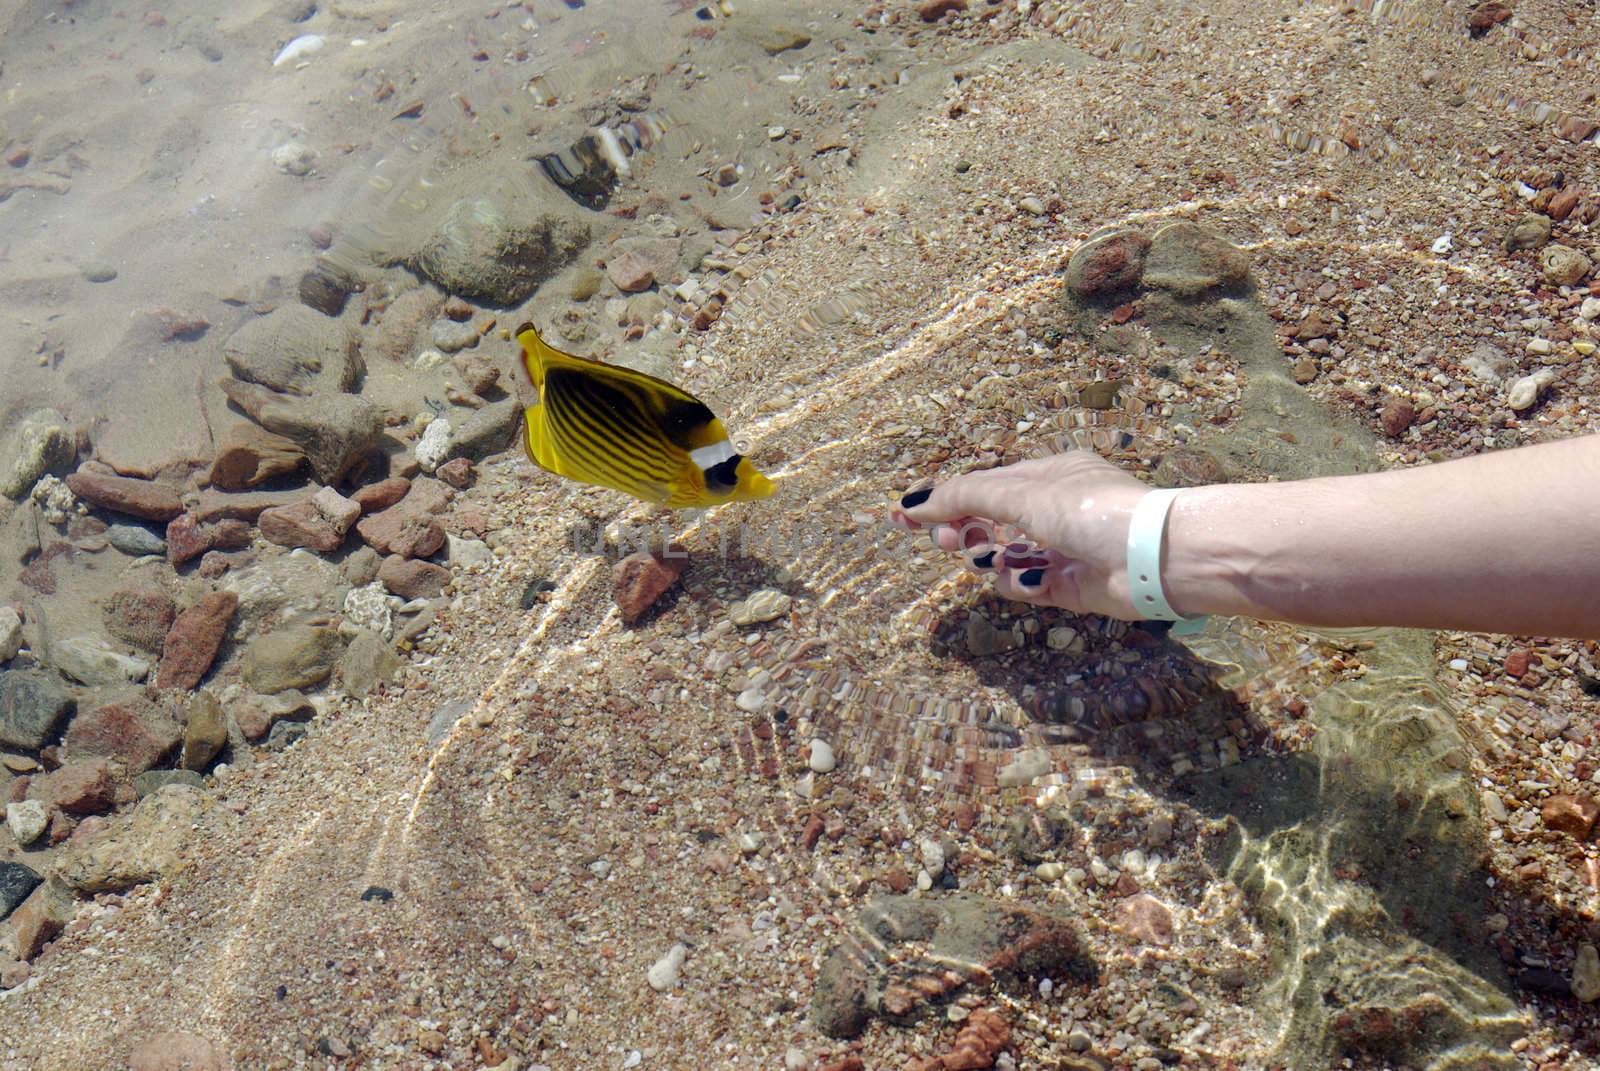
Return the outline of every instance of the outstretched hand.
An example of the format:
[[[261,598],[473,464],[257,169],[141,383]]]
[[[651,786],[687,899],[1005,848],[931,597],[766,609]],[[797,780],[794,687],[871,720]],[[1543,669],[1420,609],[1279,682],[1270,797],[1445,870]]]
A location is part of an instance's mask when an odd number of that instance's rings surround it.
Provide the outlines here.
[[[942,550],[961,553],[973,571],[995,573],[998,593],[1019,601],[1136,620],[1126,566],[1127,537],[1134,509],[1150,488],[1092,452],[1076,450],[1046,458],[959,476],[928,490],[907,494],[894,514],[896,522],[912,530],[929,529],[935,546]],[[1006,529],[1019,529],[1025,539],[1012,539]]]

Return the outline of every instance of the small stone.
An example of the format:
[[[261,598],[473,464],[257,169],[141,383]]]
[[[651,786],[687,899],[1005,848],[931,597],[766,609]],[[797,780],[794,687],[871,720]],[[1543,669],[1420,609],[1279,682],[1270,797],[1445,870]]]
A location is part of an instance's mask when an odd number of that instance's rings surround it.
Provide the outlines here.
[[[1380,423],[1385,434],[1392,438],[1397,438],[1410,428],[1416,417],[1416,410],[1410,401],[1398,399],[1389,402],[1382,410],[1380,416]]]
[[[944,873],[946,862],[946,856],[942,845],[936,840],[932,838],[924,838],[918,841],[919,854],[923,868],[933,881],[937,881]]]
[[[174,490],[156,482],[81,469],[66,477],[67,486],[81,499],[94,506],[160,522],[171,521],[184,511],[182,502]]]
[[[13,658],[21,649],[23,637],[22,620],[17,610],[9,606],[0,606],[0,663],[6,662]]]
[[[1552,221],[1545,216],[1533,213],[1529,213],[1521,216],[1509,229],[1503,241],[1504,248],[1509,252],[1538,248],[1548,241],[1552,232]]]
[[[1165,947],[1173,943],[1174,923],[1171,911],[1156,898],[1147,894],[1140,894],[1123,901],[1118,910],[1119,921],[1124,931],[1143,944]]]
[[[624,624],[631,625],[639,620],[652,605],[678,580],[688,563],[687,550],[676,544],[672,544],[663,552],[639,552],[623,558],[613,567],[612,580],[613,599],[619,609]]]
[[[665,992],[675,988],[679,980],[682,967],[687,957],[687,947],[681,943],[675,943],[647,972],[647,982],[652,989],[658,992]]]
[[[1555,379],[1551,370],[1545,369],[1518,379],[1511,384],[1507,393],[1507,405],[1515,411],[1522,412],[1532,408],[1537,402],[1544,389]]]
[[[75,707],[73,695],[54,675],[37,669],[0,670],[0,744],[36,751],[50,743]]]
[[[1150,244],[1148,239],[1133,231],[1120,231],[1097,238],[1079,247],[1072,255],[1067,264],[1065,282],[1070,291],[1081,299],[1103,300],[1132,289],[1138,285]]]
[[[1540,260],[1543,280],[1551,286],[1573,286],[1582,281],[1592,268],[1591,260],[1581,251],[1562,244],[1551,244],[1541,249]]]
[[[1435,255],[1444,256],[1448,256],[1453,250],[1453,236],[1447,233],[1440,236],[1432,243],[1431,250]]]
[[[323,554],[334,552],[341,546],[347,533],[361,513],[361,507],[353,501],[340,495],[330,487],[323,487],[314,494],[291,505],[269,508],[260,514],[258,523],[262,536],[270,542],[287,547],[304,547]]]
[[[1567,834],[1579,841],[1586,841],[1600,816],[1600,803],[1588,796],[1576,796],[1564,793],[1550,796],[1541,804],[1541,816],[1544,826],[1553,831]]]
[[[166,555],[166,542],[162,536],[141,525],[123,524],[113,524],[108,527],[105,536],[110,545],[120,552],[135,557],[151,555]]]
[[[472,462],[466,457],[457,457],[437,466],[436,473],[439,479],[458,489],[466,489],[472,484]]]
[[[141,650],[156,654],[161,652],[166,636],[177,614],[176,607],[171,597],[158,587],[132,587],[115,590],[102,607],[103,624],[112,636]]]
[[[111,685],[141,681],[147,677],[151,666],[147,661],[119,653],[98,636],[73,636],[55,643],[51,652],[55,667],[71,679],[90,686]]]
[[[1019,208],[1031,215],[1040,216],[1045,214],[1046,208],[1043,202],[1036,196],[1029,195],[1021,199],[1018,203]]]
[[[192,606],[178,615],[166,637],[156,683],[160,688],[194,689],[210,668],[239,606],[239,597],[231,591],[214,591],[206,594]]]
[[[470,324],[457,322],[447,319],[434,321],[431,331],[431,341],[436,348],[446,354],[453,353],[477,345],[480,337],[476,329]]]
[[[17,844],[23,847],[31,844],[43,834],[48,824],[48,816],[46,807],[43,801],[36,799],[8,803],[6,807],[6,824]],[[0,911],[0,918],[8,913],[13,904],[4,911]]]
[[[185,770],[195,772],[204,771],[227,744],[226,716],[220,702],[209,692],[202,691],[194,695],[186,705],[180,764]]]
[[[1556,192],[1551,198],[1545,209],[1546,214],[1550,216],[1552,220],[1559,221],[1566,219],[1578,205],[1580,197],[1576,189],[1568,188]]]
[[[124,702],[106,703],[78,715],[70,724],[62,745],[62,753],[74,759],[96,757],[116,760],[128,774],[137,774],[157,764],[173,751],[181,737],[181,728],[165,710],[157,708],[141,694]]]
[[[361,509],[364,514],[378,512],[395,504],[405,497],[410,488],[410,480],[403,477],[390,477],[376,483],[363,486],[353,493],[352,499]]]
[[[1316,361],[1309,358],[1302,358],[1297,360],[1292,369],[1292,377],[1297,384],[1304,385],[1308,384],[1315,380],[1319,372],[1319,367]]]
[[[361,629],[351,640],[339,662],[339,679],[346,693],[357,698],[365,697],[379,685],[391,681],[400,668],[400,659],[383,636],[371,630]]]
[[[452,296],[445,301],[442,310],[444,316],[452,321],[463,322],[470,320],[473,315],[473,307],[461,298]]]
[[[73,815],[105,813],[115,806],[115,790],[108,761],[102,758],[66,764],[42,778],[36,778],[30,786],[30,796]]]
[[[1042,882],[1051,883],[1058,881],[1064,876],[1066,869],[1064,864],[1054,861],[1049,861],[1038,864],[1034,869],[1035,876]]]
[[[168,561],[176,566],[214,550],[242,549],[251,543],[251,527],[245,521],[229,518],[204,523],[191,513],[185,513],[169,523],[166,533]]]
[[[256,637],[247,645],[242,662],[242,675],[246,684],[255,691],[270,694],[313,686],[326,680],[343,649],[343,644],[336,629],[315,625],[296,625],[282,628]]]
[[[1573,996],[1583,1003],[1593,1003],[1600,999],[1600,951],[1592,943],[1584,943],[1578,948],[1572,973],[1571,988]]]
[[[611,282],[626,294],[645,290],[655,284],[656,280],[652,267],[642,255],[632,250],[627,250],[607,261],[606,273]]]
[[[418,559],[407,559],[397,555],[391,555],[383,559],[378,569],[377,577],[389,591],[405,599],[434,598],[440,595],[451,576],[449,569]]]
[[[441,417],[430,421],[418,441],[414,451],[419,466],[426,472],[433,472],[442,465],[449,456],[451,426],[448,420]]]
[[[452,567],[467,567],[486,564],[494,560],[493,549],[485,541],[448,535],[446,557]]]
[[[832,747],[828,742],[819,738],[814,738],[811,742],[808,763],[810,769],[817,773],[824,774],[834,771],[836,764],[836,758]]]
[[[788,612],[792,602],[791,596],[775,589],[760,589],[743,600],[730,605],[727,612],[730,621],[736,626],[745,627],[774,620]]]
[[[1077,631],[1067,626],[1057,626],[1050,629],[1046,637],[1047,646],[1053,650],[1063,651],[1070,650],[1078,637]]]

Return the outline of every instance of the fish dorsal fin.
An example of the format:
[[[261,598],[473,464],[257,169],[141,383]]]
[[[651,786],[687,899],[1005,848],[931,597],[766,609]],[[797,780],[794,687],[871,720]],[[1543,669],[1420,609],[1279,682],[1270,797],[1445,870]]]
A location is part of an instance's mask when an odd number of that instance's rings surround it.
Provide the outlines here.
[[[546,371],[552,368],[565,368],[591,375],[603,380],[635,387],[643,386],[674,401],[698,406],[704,404],[672,383],[640,371],[572,354],[556,349],[545,342],[531,322],[517,327],[516,337],[522,348],[524,364],[533,383],[542,393]]]

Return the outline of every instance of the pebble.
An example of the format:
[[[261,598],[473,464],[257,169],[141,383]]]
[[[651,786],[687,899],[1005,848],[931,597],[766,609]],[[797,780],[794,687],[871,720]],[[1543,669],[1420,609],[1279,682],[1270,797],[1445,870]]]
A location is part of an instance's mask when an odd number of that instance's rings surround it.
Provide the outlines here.
[[[919,841],[918,846],[923,867],[932,880],[938,880],[944,873],[946,862],[945,852],[941,844],[933,838],[924,838]]]
[[[748,713],[757,713],[765,707],[767,700],[765,693],[759,688],[751,687],[743,690],[735,699],[735,704],[739,709]]]
[[[167,547],[165,539],[156,533],[142,526],[125,524],[114,524],[107,528],[105,535],[112,547],[121,552],[135,557],[149,555],[165,555]]]
[[[808,765],[813,772],[825,774],[835,769],[836,759],[833,749],[827,741],[818,738],[811,741]]]
[[[1039,198],[1030,195],[1021,199],[1018,206],[1024,211],[1035,216],[1041,216],[1045,214],[1046,210],[1045,206]]]
[[[56,643],[52,652],[56,668],[72,679],[90,686],[124,684],[130,681],[143,681],[149,674],[150,664],[145,660],[122,654],[108,646],[105,641],[93,636],[75,636]]]
[[[1434,255],[1447,256],[1452,252],[1453,248],[1452,234],[1446,233],[1437,238],[1432,244],[1431,248]]]
[[[453,353],[468,348],[476,346],[480,337],[475,327],[469,323],[458,322],[447,318],[435,320],[431,330],[431,339],[436,349],[445,353]]]
[[[304,57],[309,56],[321,50],[325,44],[325,39],[319,35],[309,34],[297,37],[284,46],[273,60],[273,66],[278,67],[295,62]]]
[[[2,606],[0,610],[0,664],[8,661],[16,655],[21,648],[23,634],[21,617],[15,609],[9,606]]]
[[[1585,320],[1592,320],[1600,318],[1600,297],[1591,296],[1583,299],[1579,309],[1579,315]]]
[[[118,274],[116,269],[108,264],[101,263],[85,264],[80,270],[82,275],[85,280],[92,283],[105,283],[115,280]]]
[[[449,359],[437,349],[427,349],[418,355],[412,365],[414,370],[420,372],[426,372],[443,366],[449,363]]]
[[[1578,948],[1572,974],[1571,986],[1573,995],[1579,1000],[1585,1003],[1592,1003],[1600,999],[1600,952],[1594,944],[1584,943]]]
[[[1555,243],[1542,248],[1540,255],[1541,270],[1544,281],[1553,286],[1572,286],[1577,284],[1591,271],[1592,263],[1584,253],[1570,246]]]
[[[740,833],[735,840],[735,844],[739,852],[743,855],[752,855],[760,851],[764,839],[761,833]]]
[[[1513,382],[1507,392],[1507,403],[1514,411],[1521,412],[1531,408],[1535,405],[1543,391],[1554,379],[1554,373],[1546,369],[1521,378]]]
[[[814,1059],[806,1050],[790,1045],[785,1051],[784,1058],[784,1065],[785,1071],[811,1071],[814,1065]]]
[[[6,824],[18,845],[25,846],[31,844],[43,834],[48,825],[48,816],[44,802],[37,799],[7,803],[5,818]]]
[[[315,151],[306,146],[296,142],[290,142],[272,151],[271,158],[273,165],[279,170],[286,174],[303,177],[311,172],[317,155]]]
[[[774,620],[788,612],[792,602],[791,596],[775,589],[762,589],[753,593],[744,600],[732,604],[727,611],[729,620],[737,626],[744,627]]]
[[[1454,658],[1448,663],[1450,669],[1460,672],[1464,672],[1469,668],[1470,664],[1465,658]]]
[[[493,561],[493,552],[488,543],[481,540],[459,537],[447,533],[447,559],[452,566],[471,566],[484,564]]]
[[[433,472],[449,458],[451,425],[446,418],[437,418],[429,422],[415,448],[414,453],[418,463],[424,471]]]
[[[1078,633],[1073,628],[1066,626],[1057,626],[1049,630],[1046,638],[1048,648],[1055,650],[1064,651],[1072,649],[1073,644],[1078,640]]]
[[[1062,878],[1066,870],[1064,864],[1052,861],[1038,864],[1034,870],[1036,877],[1041,881],[1048,883],[1056,882]]]
[[[770,140],[779,140],[786,136],[787,132],[786,128],[781,125],[775,125],[767,128],[767,135]]]

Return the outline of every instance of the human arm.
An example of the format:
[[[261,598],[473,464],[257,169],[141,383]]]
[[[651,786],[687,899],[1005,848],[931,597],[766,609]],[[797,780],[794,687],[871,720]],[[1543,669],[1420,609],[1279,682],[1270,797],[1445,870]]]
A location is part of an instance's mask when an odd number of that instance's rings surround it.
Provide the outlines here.
[[[1171,507],[1163,544],[1161,580],[1169,602],[1181,615],[1235,614],[1327,626],[1386,625],[1600,638],[1600,434],[1383,473],[1273,483],[1211,485],[1183,490]],[[1090,454],[1071,453],[953,479],[901,515],[914,525],[977,519],[1015,523],[1050,552],[1047,559],[996,557],[997,589],[1015,599],[1131,618],[1137,616],[1128,595],[1125,549],[1132,509],[1149,488]],[[938,545],[957,550],[956,528],[936,531]]]

